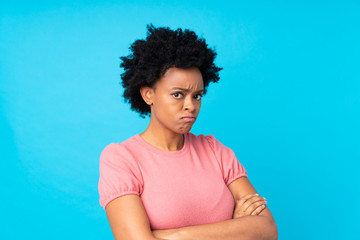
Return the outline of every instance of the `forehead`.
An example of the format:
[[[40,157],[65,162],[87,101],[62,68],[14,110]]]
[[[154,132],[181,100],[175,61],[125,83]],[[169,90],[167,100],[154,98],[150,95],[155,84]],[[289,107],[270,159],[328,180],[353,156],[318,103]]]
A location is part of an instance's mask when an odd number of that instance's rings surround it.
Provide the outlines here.
[[[184,69],[172,67],[167,70],[163,77],[159,79],[157,83],[156,82],[157,87],[169,89],[176,87],[190,89],[195,91],[198,90],[203,89],[203,82],[202,75],[199,69],[197,68],[192,68]]]

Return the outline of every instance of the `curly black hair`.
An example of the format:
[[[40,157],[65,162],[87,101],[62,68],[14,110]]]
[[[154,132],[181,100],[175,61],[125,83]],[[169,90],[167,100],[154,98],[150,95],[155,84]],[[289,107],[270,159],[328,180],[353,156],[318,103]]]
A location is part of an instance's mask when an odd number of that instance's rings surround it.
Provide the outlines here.
[[[198,37],[195,32],[188,29],[183,30],[179,28],[176,30],[172,30],[168,27],[163,27],[155,28],[151,23],[147,27],[147,36],[145,40],[136,40],[129,48],[131,52],[128,56],[119,58],[123,61],[119,66],[125,69],[121,76],[122,81],[121,83],[124,89],[123,97],[125,98],[125,102],[131,103],[131,109],[138,112],[142,118],[151,113],[150,106],[145,103],[140,93],[140,87],[144,86],[148,86],[152,87],[166,72],[171,67],[182,68],[184,69],[194,67],[198,67],[202,75],[204,86],[204,95],[210,82],[219,82],[219,71],[223,69],[215,66],[214,61],[217,54],[214,50],[210,49],[206,43],[205,39]]]

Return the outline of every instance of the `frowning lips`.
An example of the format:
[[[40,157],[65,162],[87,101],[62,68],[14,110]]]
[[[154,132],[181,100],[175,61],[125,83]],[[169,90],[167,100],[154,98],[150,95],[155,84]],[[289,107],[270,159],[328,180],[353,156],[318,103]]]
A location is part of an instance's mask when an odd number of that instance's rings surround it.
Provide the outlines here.
[[[185,116],[180,119],[182,119],[186,121],[193,122],[195,121],[196,117],[194,116],[188,115],[190,116]]]

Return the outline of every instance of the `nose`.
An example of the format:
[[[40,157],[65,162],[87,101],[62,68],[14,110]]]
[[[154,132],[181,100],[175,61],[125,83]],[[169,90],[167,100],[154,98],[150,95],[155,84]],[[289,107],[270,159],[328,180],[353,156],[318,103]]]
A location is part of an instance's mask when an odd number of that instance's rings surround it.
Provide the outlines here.
[[[190,96],[189,96],[185,98],[184,106],[185,110],[187,110],[191,112],[193,112],[195,109],[194,99]]]

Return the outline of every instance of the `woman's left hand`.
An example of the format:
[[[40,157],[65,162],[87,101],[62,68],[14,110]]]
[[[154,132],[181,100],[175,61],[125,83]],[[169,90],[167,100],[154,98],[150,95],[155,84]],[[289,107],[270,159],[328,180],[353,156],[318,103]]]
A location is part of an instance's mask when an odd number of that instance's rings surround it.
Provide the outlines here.
[[[265,208],[266,206],[266,199],[261,197],[257,194],[248,194],[236,201],[236,204],[233,215],[233,219],[243,217],[243,216],[256,215],[260,214]]]
[[[236,201],[236,204],[233,216],[233,219],[251,215],[257,215],[261,213],[265,208],[266,206],[266,202],[265,198],[260,197],[258,194],[248,194]],[[158,239],[168,240],[172,240],[181,239],[178,229],[168,229],[166,230],[153,230],[152,232],[154,237]]]

